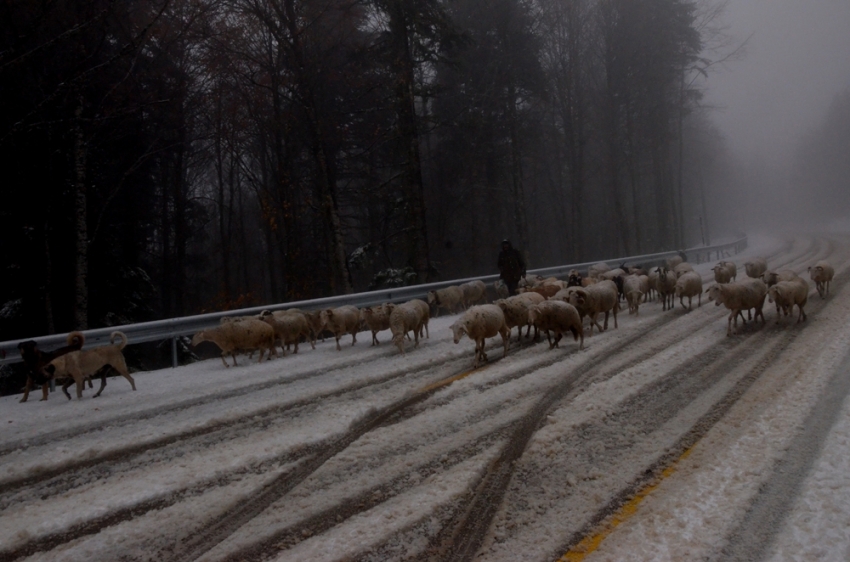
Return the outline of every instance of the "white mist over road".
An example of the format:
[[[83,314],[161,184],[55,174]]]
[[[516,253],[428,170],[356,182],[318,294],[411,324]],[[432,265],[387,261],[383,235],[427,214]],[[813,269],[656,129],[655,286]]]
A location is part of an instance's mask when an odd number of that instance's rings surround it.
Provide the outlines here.
[[[744,59],[728,62],[724,69],[715,70],[707,82],[707,103],[718,108],[713,114],[713,119],[727,138],[731,149],[744,161],[759,157],[770,164],[779,163],[789,157],[800,137],[822,122],[829,105],[836,94],[850,86],[850,3],[846,0],[730,0],[723,18],[730,26],[729,32],[740,42],[751,35]]]

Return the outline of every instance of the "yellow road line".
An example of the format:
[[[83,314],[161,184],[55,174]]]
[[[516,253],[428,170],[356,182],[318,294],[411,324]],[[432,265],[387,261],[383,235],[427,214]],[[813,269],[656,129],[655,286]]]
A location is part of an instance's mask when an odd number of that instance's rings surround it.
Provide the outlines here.
[[[448,378],[438,381],[419,390],[420,393],[428,392],[448,385],[458,380],[460,380],[479,370],[479,367]]]
[[[636,513],[639,506],[647,496],[655,490],[661,483],[665,479],[675,472],[677,465],[683,460],[688,457],[693,447],[683,452],[669,467],[663,470],[659,477],[639,491],[615,513],[605,520],[594,534],[588,535],[561,557],[558,562],[581,562],[590,554],[596,551],[604,539],[608,536],[620,525]]]

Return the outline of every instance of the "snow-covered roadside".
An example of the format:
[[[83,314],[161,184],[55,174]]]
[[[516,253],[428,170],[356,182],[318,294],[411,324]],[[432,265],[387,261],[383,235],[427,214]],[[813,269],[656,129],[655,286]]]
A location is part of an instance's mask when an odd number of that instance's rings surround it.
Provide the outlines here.
[[[633,559],[648,560],[664,560],[707,559],[716,554],[747,509],[759,488],[770,476],[773,465],[783,454],[821,394],[828,391],[827,385],[833,373],[840,365],[850,344],[850,289],[845,287],[818,319],[805,326],[786,326],[787,330],[804,329],[802,333],[783,353],[779,361],[753,385],[749,391],[692,451],[640,506],[638,514],[620,525],[587,560],[593,561]]]
[[[845,561],[850,559],[850,459],[850,395],[845,400],[838,419],[824,444],[823,451],[805,482],[791,512],[779,532],[771,554],[767,559],[773,562],[825,560]],[[850,371],[850,355],[840,368]]]

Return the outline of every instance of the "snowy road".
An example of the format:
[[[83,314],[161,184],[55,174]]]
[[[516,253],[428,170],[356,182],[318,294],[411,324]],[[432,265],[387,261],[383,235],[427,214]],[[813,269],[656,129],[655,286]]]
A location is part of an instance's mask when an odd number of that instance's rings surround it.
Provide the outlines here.
[[[748,325],[739,335],[726,338],[726,310],[713,305],[662,312],[659,302],[643,304],[639,317],[620,313],[618,328],[587,338],[584,352],[565,339],[559,349],[516,339],[504,360],[494,341],[489,364],[472,372],[472,342],[451,343],[450,317],[432,319],[429,339],[402,357],[386,343],[370,349],[367,333],[338,353],[330,340],[294,356],[227,369],[216,359],[181,368],[136,374],[137,393],[122,379],[112,379],[101,398],[69,401],[54,392],[48,402],[17,403],[17,397],[0,398],[0,545],[0,560],[202,560],[206,561],[363,560],[678,560],[701,559],[848,560],[850,512],[850,306],[850,235],[826,234],[780,238],[754,237],[747,251],[733,258],[740,268],[748,255],[766,255],[771,269],[791,268],[801,274],[818,259],[830,259],[837,272],[831,295],[822,301],[812,287],[804,325],[776,321],[772,305],[765,304],[766,327]],[[696,268],[709,281],[711,263]]]

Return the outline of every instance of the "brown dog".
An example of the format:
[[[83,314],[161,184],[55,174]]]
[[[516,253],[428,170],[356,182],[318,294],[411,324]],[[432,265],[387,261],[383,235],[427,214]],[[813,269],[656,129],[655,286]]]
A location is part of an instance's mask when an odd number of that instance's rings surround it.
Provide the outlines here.
[[[82,398],[84,383],[99,372],[101,373],[101,387],[93,397],[98,397],[106,386],[106,375],[110,367],[115,370],[130,382],[132,389],[136,390],[135,383],[127,368],[125,360],[121,351],[127,345],[127,336],[119,331],[111,333],[110,340],[112,344],[91,349],[73,352],[53,360],[45,369],[53,378],[67,378],[66,382],[62,385],[62,390],[70,401],[71,396],[66,389],[76,382],[77,399]],[[115,343],[116,338],[121,342]]]
[[[28,370],[27,379],[23,397],[19,402],[26,402],[33,384],[39,384],[42,388],[42,401],[48,400],[48,385],[53,376],[44,369],[53,360],[64,355],[81,349],[85,341],[83,333],[75,331],[68,334],[66,346],[50,352],[43,352],[39,350],[36,342],[32,340],[19,343],[17,347]]]

